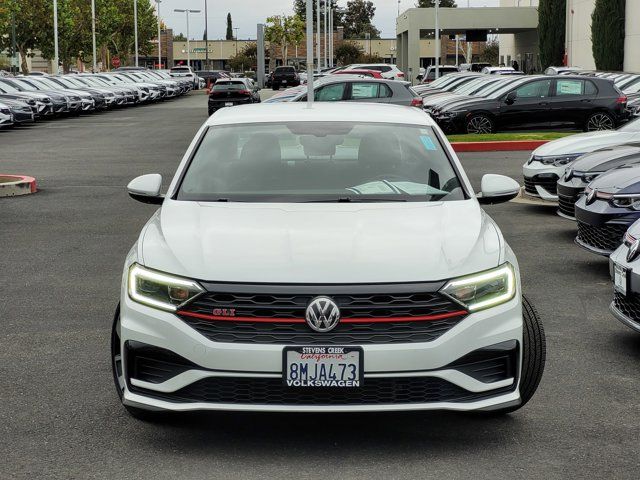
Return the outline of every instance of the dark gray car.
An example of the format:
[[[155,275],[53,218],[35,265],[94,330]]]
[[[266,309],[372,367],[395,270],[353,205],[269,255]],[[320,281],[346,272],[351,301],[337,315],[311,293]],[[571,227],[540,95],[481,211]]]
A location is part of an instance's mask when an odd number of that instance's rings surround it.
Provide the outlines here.
[[[568,165],[564,175],[557,181],[557,190],[559,202],[558,215],[575,221],[575,205],[589,183],[593,181],[600,175],[610,170],[621,166],[640,163],[640,142],[604,148],[584,155]]]
[[[314,99],[321,102],[330,101],[362,102],[371,103],[384,103],[397,105],[422,107],[422,98],[414,92],[409,83],[396,80],[376,79],[364,77],[360,78],[349,77],[345,78],[325,79],[321,82],[314,82]],[[307,92],[306,88],[289,101],[306,101]]]

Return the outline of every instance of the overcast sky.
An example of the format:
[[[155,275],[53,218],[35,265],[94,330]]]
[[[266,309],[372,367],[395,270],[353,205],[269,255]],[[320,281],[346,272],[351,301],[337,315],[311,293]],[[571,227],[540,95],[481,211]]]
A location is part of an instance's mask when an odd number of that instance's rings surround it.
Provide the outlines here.
[[[239,27],[238,34],[239,39],[256,38],[256,24],[265,21],[266,17],[275,14],[292,14],[293,0],[208,0],[208,17],[209,39],[217,39],[224,38],[226,27],[226,13],[231,13],[234,27]],[[186,33],[186,19],[184,13],[179,13],[172,11],[176,8],[201,10],[201,13],[190,14],[190,39],[202,39],[204,30],[204,6],[205,0],[162,0],[160,7],[160,16],[175,33]],[[397,14],[398,4],[397,0],[373,0],[376,7],[374,23],[381,32],[383,37],[395,37],[395,21]],[[458,7],[466,7],[468,2],[471,7],[495,6],[499,5],[499,0],[457,0]],[[400,0],[401,11],[413,7],[417,0]],[[346,6],[347,0],[339,0],[339,5]]]

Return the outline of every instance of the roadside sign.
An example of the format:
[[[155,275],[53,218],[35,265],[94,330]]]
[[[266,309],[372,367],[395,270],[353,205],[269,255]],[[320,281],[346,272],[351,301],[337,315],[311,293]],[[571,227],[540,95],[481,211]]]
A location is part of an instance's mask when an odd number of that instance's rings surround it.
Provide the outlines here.
[[[113,67],[116,68],[120,67],[121,63],[120,58],[116,56],[114,56],[113,58],[112,56],[111,62]]]

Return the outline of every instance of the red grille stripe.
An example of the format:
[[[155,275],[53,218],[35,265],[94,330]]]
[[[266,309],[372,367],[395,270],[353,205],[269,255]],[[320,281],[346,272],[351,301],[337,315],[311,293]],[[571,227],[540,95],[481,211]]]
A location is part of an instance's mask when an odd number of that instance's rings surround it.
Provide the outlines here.
[[[345,318],[340,320],[340,323],[382,323],[432,321],[461,316],[465,315],[469,312],[463,310],[439,314],[416,316],[385,317],[371,318]],[[305,323],[306,319],[296,318],[282,318],[260,317],[224,316],[219,316],[180,310],[175,313],[186,316],[213,321],[245,322],[266,323]]]

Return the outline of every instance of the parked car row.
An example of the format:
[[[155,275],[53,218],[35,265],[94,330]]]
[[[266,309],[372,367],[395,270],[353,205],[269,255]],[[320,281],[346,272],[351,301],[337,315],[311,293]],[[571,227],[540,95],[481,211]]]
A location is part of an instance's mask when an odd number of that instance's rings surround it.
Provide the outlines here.
[[[523,168],[526,195],[558,203],[558,215],[576,222],[576,244],[589,252],[609,257],[611,274],[615,287],[611,311],[622,322],[640,332],[640,206],[640,117],[613,132],[594,132],[570,136],[550,142],[536,149]]]
[[[445,132],[485,134],[512,129],[527,128],[579,128],[588,131],[613,129],[623,124],[629,117],[626,95],[610,78],[560,75],[503,76],[472,73],[458,73],[442,77],[428,85],[414,87],[423,98],[423,106]]]
[[[149,103],[180,96],[190,91],[194,84],[187,79],[174,78],[166,71],[138,69],[94,74],[88,73],[53,76],[46,75],[28,76],[7,76],[0,78],[0,127],[8,127],[25,123],[31,123],[44,118],[73,115],[108,109]]]

